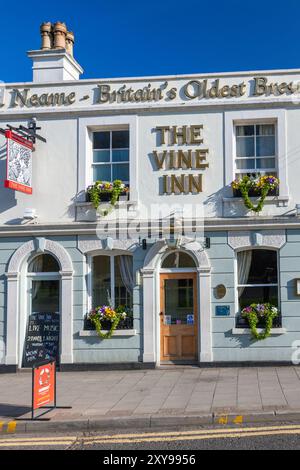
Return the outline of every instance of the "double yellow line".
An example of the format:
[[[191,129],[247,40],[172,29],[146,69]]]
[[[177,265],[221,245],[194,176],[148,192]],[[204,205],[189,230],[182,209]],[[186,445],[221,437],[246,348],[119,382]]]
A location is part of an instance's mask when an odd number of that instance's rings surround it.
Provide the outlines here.
[[[201,440],[250,437],[284,435],[300,435],[300,425],[284,425],[282,426],[248,427],[244,428],[222,428],[180,431],[131,433],[82,437],[80,436],[79,441],[81,445],[88,446],[95,444],[109,445],[114,444],[120,444],[162,442]],[[0,439],[0,448],[5,447],[9,448],[16,447],[69,446],[76,443],[78,436],[66,436],[64,437],[49,437],[7,438]]]

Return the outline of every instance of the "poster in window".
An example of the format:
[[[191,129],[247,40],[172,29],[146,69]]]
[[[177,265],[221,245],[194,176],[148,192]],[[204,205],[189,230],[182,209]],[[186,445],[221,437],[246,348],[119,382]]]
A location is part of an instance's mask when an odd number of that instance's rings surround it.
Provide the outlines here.
[[[21,137],[9,130],[5,134],[7,142],[7,176],[5,182],[5,187],[16,191],[20,191],[28,194],[32,194],[32,155],[33,147],[32,143]]]

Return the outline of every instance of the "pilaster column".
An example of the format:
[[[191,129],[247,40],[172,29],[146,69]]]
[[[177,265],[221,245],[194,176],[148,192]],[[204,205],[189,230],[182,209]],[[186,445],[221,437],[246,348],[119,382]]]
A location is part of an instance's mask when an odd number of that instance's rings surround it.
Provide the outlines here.
[[[72,271],[68,272],[64,271],[61,271],[61,313],[61,351],[60,360],[61,364],[69,364],[73,363],[73,318],[72,314],[73,308],[73,275]]]
[[[6,339],[6,346],[5,365],[18,365],[18,347],[19,329],[18,325],[19,315],[18,316],[19,308],[19,294],[18,283],[19,277],[18,272],[12,272],[6,274],[7,278],[7,309],[6,332],[7,332]]]
[[[200,362],[213,362],[212,345],[212,329],[211,306],[211,275],[210,268],[202,269],[204,268],[198,268],[198,284],[200,317],[200,333],[198,337],[198,348],[200,352]]]
[[[155,319],[158,315],[158,312],[156,312],[155,291],[155,273],[154,269],[144,269],[140,272],[142,272],[143,280],[143,309],[144,313],[143,318],[143,341],[144,345],[143,352],[143,362],[148,363],[156,363],[155,344]]]

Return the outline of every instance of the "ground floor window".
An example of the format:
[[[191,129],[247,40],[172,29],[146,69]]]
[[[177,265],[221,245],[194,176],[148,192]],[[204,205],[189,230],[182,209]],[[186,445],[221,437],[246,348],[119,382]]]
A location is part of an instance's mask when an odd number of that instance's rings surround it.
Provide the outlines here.
[[[110,305],[114,307],[123,306],[132,309],[132,297],[134,284],[133,281],[133,267],[132,256],[128,255],[108,256],[103,256],[101,255],[92,257],[92,308],[103,305]]]
[[[278,256],[277,252],[273,250],[257,249],[241,251],[237,255],[237,265],[238,287],[237,285],[238,294],[239,312],[245,307],[253,303],[270,303],[279,308],[279,302],[278,267]]]

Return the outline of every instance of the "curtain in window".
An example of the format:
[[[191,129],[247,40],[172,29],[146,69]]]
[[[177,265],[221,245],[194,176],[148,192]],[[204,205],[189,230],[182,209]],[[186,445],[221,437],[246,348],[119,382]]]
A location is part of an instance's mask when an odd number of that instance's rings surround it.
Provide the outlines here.
[[[238,253],[237,259],[238,265],[238,284],[247,284],[252,260],[252,251],[250,250],[246,250],[248,251],[243,251]],[[243,294],[245,287],[239,287],[238,290],[239,298]]]
[[[43,272],[43,256],[37,256],[31,261],[30,266],[30,272],[35,273]],[[37,295],[40,286],[40,282],[38,281],[34,281],[36,282],[32,282],[32,298],[35,299]]]
[[[129,294],[132,295],[133,287],[134,289],[133,268],[133,261],[131,256],[125,255],[120,255],[122,256],[118,256],[118,259],[121,277],[124,285]]]

